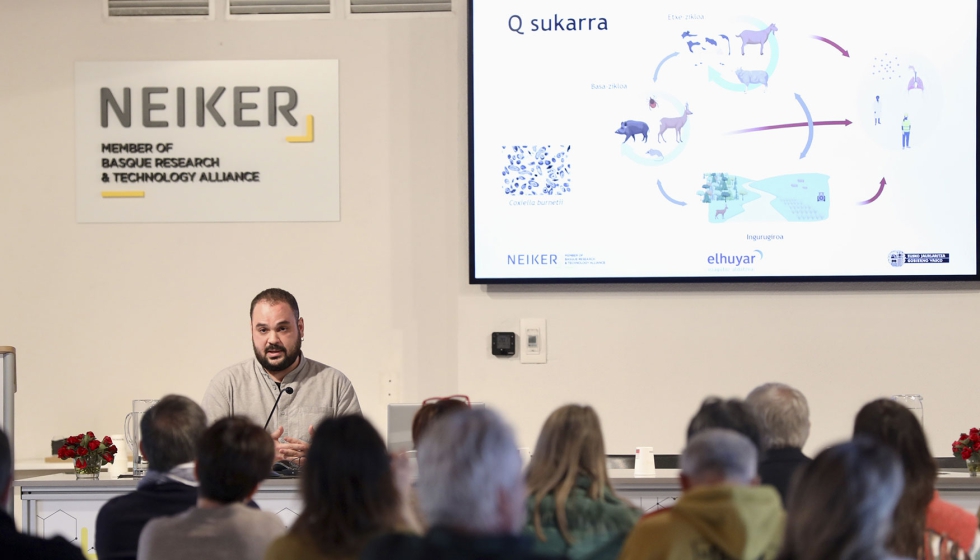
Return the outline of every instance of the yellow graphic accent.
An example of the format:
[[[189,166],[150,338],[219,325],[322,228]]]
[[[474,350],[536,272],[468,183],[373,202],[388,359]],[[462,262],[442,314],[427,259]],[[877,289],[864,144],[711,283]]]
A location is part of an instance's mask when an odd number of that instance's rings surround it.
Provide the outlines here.
[[[92,560],[97,560],[97,556],[94,550],[89,550],[88,535],[88,528],[82,527],[80,531],[80,548],[84,555],[88,558]]]
[[[145,195],[145,191],[102,191],[101,194],[102,198],[144,198]]]
[[[306,132],[305,136],[287,136],[286,138],[287,142],[294,143],[310,143],[314,141],[314,119],[313,115],[307,115],[306,120]]]

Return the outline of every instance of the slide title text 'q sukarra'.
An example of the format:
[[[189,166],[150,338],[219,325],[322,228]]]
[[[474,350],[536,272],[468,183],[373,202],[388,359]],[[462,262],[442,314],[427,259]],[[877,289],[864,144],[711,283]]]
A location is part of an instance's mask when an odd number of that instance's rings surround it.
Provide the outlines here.
[[[510,31],[522,35],[529,32],[570,31],[608,31],[608,20],[603,17],[591,17],[563,18],[556,14],[550,18],[532,18],[526,22],[523,16],[515,14],[510,16],[508,23]]]

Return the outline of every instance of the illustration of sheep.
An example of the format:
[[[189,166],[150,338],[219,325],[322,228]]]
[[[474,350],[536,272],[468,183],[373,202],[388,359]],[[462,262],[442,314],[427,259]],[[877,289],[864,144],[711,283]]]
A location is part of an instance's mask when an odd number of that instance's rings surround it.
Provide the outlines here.
[[[745,85],[745,92],[747,93],[750,84],[763,84],[768,89],[768,72],[764,70],[751,71],[738,68],[736,74],[740,82]]]
[[[745,46],[748,44],[760,44],[760,55],[764,54],[763,53],[764,44],[768,41],[770,34],[778,30],[774,23],[769,25],[769,26],[761,30],[745,30],[737,35],[742,41],[741,54],[745,55]]]

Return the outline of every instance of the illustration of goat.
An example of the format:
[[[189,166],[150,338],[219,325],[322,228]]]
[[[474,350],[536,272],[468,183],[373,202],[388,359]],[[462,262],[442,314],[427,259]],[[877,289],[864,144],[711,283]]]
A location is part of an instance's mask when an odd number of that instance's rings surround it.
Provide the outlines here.
[[[687,116],[693,114],[689,109],[686,103],[683,115],[676,117],[666,117],[661,119],[660,129],[658,135],[658,144],[663,139],[665,143],[666,141],[663,136],[664,132],[669,128],[675,130],[675,138],[677,142],[683,142],[682,137],[681,130],[687,122]]]
[[[716,210],[715,217],[716,220],[720,214],[723,220],[728,209],[727,202],[724,208],[725,209],[720,209]]]
[[[778,30],[774,23],[769,25],[769,26],[761,30],[745,30],[737,35],[742,41],[741,54],[745,55],[745,46],[748,44],[760,44],[760,55],[764,54],[763,53],[764,44],[768,41],[770,34]]]

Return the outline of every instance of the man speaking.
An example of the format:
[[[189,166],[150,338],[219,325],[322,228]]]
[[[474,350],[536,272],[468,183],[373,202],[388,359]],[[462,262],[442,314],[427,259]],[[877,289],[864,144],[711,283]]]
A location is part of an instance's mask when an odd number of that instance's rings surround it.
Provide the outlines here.
[[[300,316],[297,300],[285,290],[271,288],[260,293],[252,300],[250,311],[252,343],[255,357],[224,369],[213,378],[204,396],[202,404],[210,423],[230,415],[246,416],[271,433],[276,445],[276,460],[298,461],[306,455],[313,427],[323,418],[361,413],[354,388],[346,376],[336,369],[306,358],[301,351],[304,332],[304,320]]]

